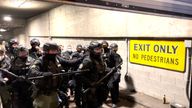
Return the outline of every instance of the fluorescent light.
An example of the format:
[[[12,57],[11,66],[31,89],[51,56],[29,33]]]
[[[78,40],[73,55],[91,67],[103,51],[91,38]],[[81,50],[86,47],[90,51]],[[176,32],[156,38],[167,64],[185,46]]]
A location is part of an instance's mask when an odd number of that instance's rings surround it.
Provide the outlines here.
[[[20,8],[30,8],[34,7],[34,4],[31,3],[31,0],[13,0],[9,2],[11,3],[13,7]]]
[[[0,33],[0,38],[2,36]]]
[[[26,0],[14,0],[10,1],[12,5],[16,7],[20,7],[21,4],[22,6],[23,2],[24,4]]]
[[[4,16],[3,19],[5,21],[12,21],[12,17],[10,16]]]
[[[33,5],[30,1],[25,0],[27,1],[23,2],[20,6],[19,4],[19,8],[30,8],[34,7],[34,3]]]
[[[1,27],[0,32],[4,32],[8,30],[2,28]]]
[[[42,7],[42,4],[38,2],[42,0],[3,0],[7,2],[5,3],[9,5],[13,8],[28,9],[35,9],[39,7]]]

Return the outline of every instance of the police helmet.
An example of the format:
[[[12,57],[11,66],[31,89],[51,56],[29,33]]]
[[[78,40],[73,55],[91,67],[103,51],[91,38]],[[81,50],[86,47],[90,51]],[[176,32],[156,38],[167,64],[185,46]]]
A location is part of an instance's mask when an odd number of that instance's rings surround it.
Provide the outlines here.
[[[101,43],[100,43],[96,41],[92,41],[89,46],[89,51],[91,56],[92,55],[93,56],[94,54],[94,56],[96,55],[100,56],[98,55],[101,55],[103,50],[102,51],[102,47]]]
[[[11,39],[9,42],[9,46],[12,46],[14,44],[19,44],[18,40],[16,39]]]
[[[25,47],[21,45],[20,45],[15,49],[18,57],[27,57],[28,55],[28,49]]]
[[[76,47],[76,51],[81,52],[83,48],[82,49],[82,45],[78,44]]]
[[[46,53],[50,50],[58,50],[59,52],[59,48],[57,44],[56,43],[48,42],[49,43],[45,43],[43,46],[43,52]]]
[[[89,47],[89,45],[85,45],[85,47],[84,45],[82,49],[85,51],[87,51]]]
[[[118,45],[116,43],[112,43],[110,46],[110,49],[116,51],[118,50]]]
[[[81,49],[82,49],[82,45],[80,44],[78,44],[76,48]]]
[[[105,41],[101,41],[103,42],[101,43],[103,48],[108,48],[108,44],[109,45],[107,41],[103,40]]]
[[[34,38],[34,40],[33,38],[30,42],[31,46],[34,45],[40,46],[38,45],[40,45],[40,41],[39,40]]]
[[[100,43],[96,41],[91,41],[89,47],[88,47],[90,51],[92,51],[96,48],[101,48],[102,47]]]

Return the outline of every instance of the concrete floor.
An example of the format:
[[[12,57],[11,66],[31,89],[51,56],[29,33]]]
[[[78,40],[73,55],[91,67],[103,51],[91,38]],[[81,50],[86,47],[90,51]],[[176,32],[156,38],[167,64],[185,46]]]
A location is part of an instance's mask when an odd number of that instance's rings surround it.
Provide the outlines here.
[[[119,103],[117,104],[117,108],[149,108],[143,105],[141,105],[135,102],[126,100],[127,99],[123,99],[121,98]],[[108,100],[104,103],[102,107],[105,108],[111,108],[112,107],[111,100],[109,97]],[[70,99],[70,104],[69,108],[76,108],[76,107],[73,101]]]
[[[170,106],[168,102],[166,103],[168,104],[163,104],[163,101],[159,99],[157,99],[153,97],[146,95],[142,93],[128,93],[124,91],[121,90],[120,93],[120,99],[119,97],[120,102],[117,104],[117,108],[170,108]],[[111,105],[112,107],[110,96],[105,103],[104,103],[102,107],[105,108],[111,108]],[[72,98],[70,98],[70,108],[76,108],[75,104],[74,103]]]
[[[170,108],[170,105],[168,104],[163,104],[162,100],[157,99],[141,93],[137,93],[131,94],[127,96],[126,94],[121,92],[120,98],[120,102],[117,104],[117,108]],[[105,108],[111,108],[112,104],[111,105],[111,100],[109,97],[105,103],[104,103],[102,107]],[[75,104],[73,100],[73,97],[71,97],[69,101],[69,108],[76,108]],[[1,105],[1,98],[0,101],[0,108],[4,108]]]

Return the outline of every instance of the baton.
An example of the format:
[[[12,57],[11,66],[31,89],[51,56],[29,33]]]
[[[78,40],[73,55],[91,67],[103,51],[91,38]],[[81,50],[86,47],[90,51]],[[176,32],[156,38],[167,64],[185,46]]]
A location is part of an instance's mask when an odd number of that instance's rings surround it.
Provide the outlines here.
[[[112,74],[115,69],[122,65],[122,61],[121,63],[111,69],[110,72],[109,72],[99,80],[94,84],[97,85],[99,84],[111,74]],[[92,87],[88,88],[82,92],[84,93],[88,92],[91,88]]]

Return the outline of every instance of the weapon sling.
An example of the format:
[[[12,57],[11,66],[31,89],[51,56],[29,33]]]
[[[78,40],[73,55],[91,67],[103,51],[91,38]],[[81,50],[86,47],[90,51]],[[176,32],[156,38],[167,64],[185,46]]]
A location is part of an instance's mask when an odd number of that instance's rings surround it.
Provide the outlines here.
[[[111,69],[110,72],[109,72],[99,80],[94,84],[97,85],[99,84],[110,75],[112,74],[115,69],[122,65],[122,61],[121,63]],[[91,88],[87,88],[87,89],[83,91],[83,93],[87,93]]]

